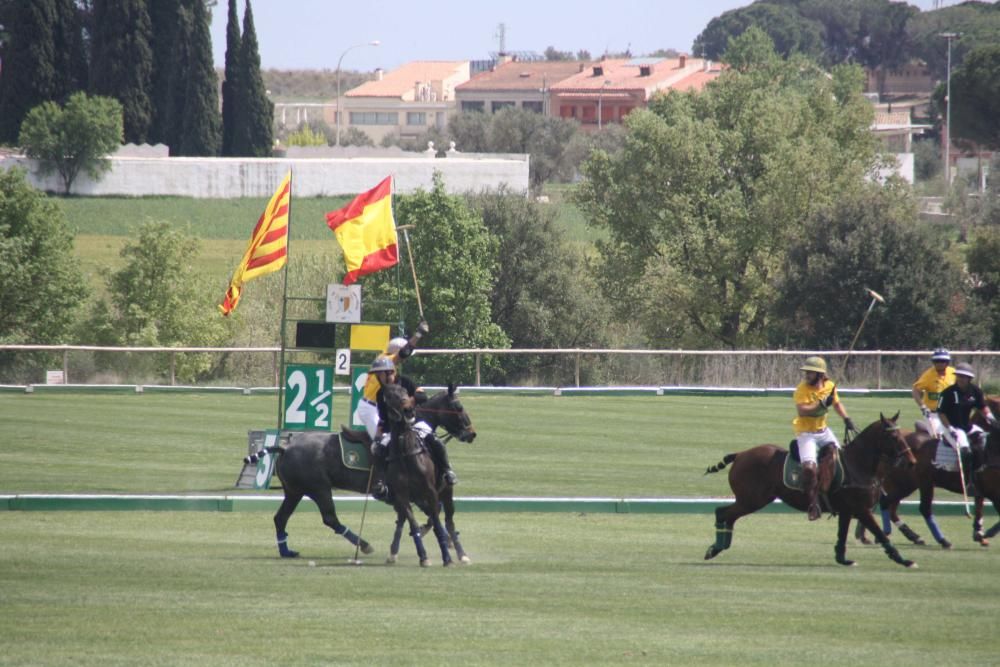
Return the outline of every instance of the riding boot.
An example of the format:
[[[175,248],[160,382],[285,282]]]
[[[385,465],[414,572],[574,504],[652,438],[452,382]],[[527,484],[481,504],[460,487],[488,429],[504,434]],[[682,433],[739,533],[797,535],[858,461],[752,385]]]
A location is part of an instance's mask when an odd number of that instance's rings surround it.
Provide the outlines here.
[[[458,478],[454,471],[451,469],[445,444],[434,434],[432,433],[425,438],[425,443],[438,470],[442,472],[442,477],[448,484],[453,486],[458,483]]]
[[[803,464],[801,480],[802,478],[803,489],[808,501],[808,519],[813,522],[821,517],[821,511],[818,502],[818,482],[816,464]]]

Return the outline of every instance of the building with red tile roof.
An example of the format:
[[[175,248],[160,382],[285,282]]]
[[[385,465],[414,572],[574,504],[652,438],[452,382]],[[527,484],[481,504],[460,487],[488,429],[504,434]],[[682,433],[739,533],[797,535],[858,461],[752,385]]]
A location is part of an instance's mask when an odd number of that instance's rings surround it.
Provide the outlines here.
[[[576,119],[587,129],[600,128],[603,123],[619,122],[633,109],[646,107],[653,95],[672,89],[683,91],[700,90],[721,73],[721,68],[708,60],[681,55],[677,58],[606,59],[588,64],[583,70],[551,86],[549,106],[551,115]]]
[[[457,110],[455,88],[469,79],[470,73],[469,61],[414,61],[390,72],[376,71],[376,78],[346,92],[342,101],[344,114],[341,118],[341,128],[355,127],[363,131],[378,144],[386,135],[417,136],[432,127],[440,129],[446,128],[448,116]]]
[[[525,62],[510,60],[497,65],[489,71],[482,72],[456,88],[459,112],[478,111],[494,113],[505,107],[514,107],[545,114],[548,112],[548,92],[551,86],[580,72],[586,64],[575,61],[537,61]]]

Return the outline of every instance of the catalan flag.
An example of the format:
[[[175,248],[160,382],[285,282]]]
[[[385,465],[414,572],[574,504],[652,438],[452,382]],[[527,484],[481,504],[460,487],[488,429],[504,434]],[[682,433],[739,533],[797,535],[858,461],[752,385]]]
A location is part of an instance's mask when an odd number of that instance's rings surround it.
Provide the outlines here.
[[[342,284],[349,285],[356,282],[359,277],[396,265],[398,260],[397,237],[391,203],[393,177],[389,176],[372,189],[359,195],[345,207],[327,214],[327,224],[333,230],[342,249],[347,271]]]
[[[285,266],[287,259],[288,229],[291,186],[291,172],[289,171],[268,204],[264,212],[260,217],[252,233],[249,245],[239,265],[234,273],[228,289],[219,308],[224,316],[228,316],[236,307],[240,299],[243,284],[251,279],[274,272]]]

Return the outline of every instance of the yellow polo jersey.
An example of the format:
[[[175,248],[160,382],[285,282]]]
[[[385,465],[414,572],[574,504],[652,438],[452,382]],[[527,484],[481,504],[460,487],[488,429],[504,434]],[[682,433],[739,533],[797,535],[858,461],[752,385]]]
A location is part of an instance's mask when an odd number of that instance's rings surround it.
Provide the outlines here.
[[[368,372],[367,379],[362,393],[363,398],[375,404],[377,395],[381,386],[374,373]],[[397,369],[398,374],[400,359],[398,353],[391,354],[382,353],[376,357],[376,359],[386,357],[392,360]]]
[[[824,400],[832,393],[834,394],[834,404],[840,404],[839,398],[835,392],[835,384],[827,378],[819,388],[810,385],[803,381],[797,386],[793,395],[793,400],[796,405],[803,404]],[[792,423],[796,434],[819,431],[827,427],[826,411],[822,414],[818,416],[796,416]]]
[[[954,367],[948,365],[943,375],[939,375],[934,367],[929,368],[913,383],[913,388],[923,392],[923,404],[932,411],[937,410],[940,398],[945,389],[956,382],[955,371]]]

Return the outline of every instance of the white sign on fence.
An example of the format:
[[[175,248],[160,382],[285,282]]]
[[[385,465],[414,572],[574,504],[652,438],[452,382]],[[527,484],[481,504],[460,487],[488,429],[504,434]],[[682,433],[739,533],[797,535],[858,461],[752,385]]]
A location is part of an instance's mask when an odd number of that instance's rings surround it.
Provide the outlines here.
[[[61,385],[65,384],[64,370],[46,370],[46,385]]]

